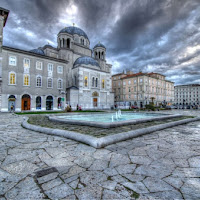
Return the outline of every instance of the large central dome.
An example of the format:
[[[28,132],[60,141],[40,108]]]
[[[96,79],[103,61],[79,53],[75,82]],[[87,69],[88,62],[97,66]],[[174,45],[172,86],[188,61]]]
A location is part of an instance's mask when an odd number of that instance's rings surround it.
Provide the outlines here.
[[[87,34],[81,29],[77,27],[71,26],[67,27],[66,27],[62,29],[59,33],[67,33],[72,35],[76,34],[80,36],[82,36],[89,40]]]

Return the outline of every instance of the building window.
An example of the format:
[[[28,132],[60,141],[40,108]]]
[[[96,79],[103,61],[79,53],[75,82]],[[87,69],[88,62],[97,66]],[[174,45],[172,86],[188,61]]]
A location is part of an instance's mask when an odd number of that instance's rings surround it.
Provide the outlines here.
[[[74,77],[74,81],[75,87],[77,84],[77,79],[75,75]]]
[[[126,84],[126,82],[123,82],[124,87]]]
[[[47,81],[47,87],[49,88],[53,88],[53,79],[52,78],[48,78]]]
[[[102,83],[102,88],[105,88],[105,82],[103,78]]]
[[[9,56],[9,65],[14,66],[16,66],[17,62],[16,56]]]
[[[134,80],[134,84],[138,83],[137,82],[137,80]]]
[[[95,83],[95,78],[93,76],[92,81],[92,87],[94,87]]]
[[[85,76],[84,81],[84,86],[87,87],[88,85],[88,78],[89,77]]]
[[[9,75],[9,85],[15,85],[16,83],[16,73],[14,72],[10,72]]]
[[[140,83],[144,82],[143,81],[143,79],[140,79]]]
[[[42,77],[41,76],[37,76],[36,79],[36,87],[41,87],[42,85]]]
[[[48,64],[48,71],[54,72],[53,71],[53,64],[49,63]]]
[[[64,88],[63,87],[63,83],[62,79],[59,79],[57,84],[57,88],[60,89]]]
[[[131,83],[130,79],[128,82],[129,86]]]
[[[57,66],[57,73],[63,74],[63,66]]]
[[[38,61],[36,63],[36,69],[38,70],[42,70],[42,62]]]
[[[96,87],[98,87],[98,78],[96,78]]]
[[[24,68],[30,68],[30,59],[24,58]]]
[[[26,74],[24,75],[24,79],[23,83],[24,81],[24,86],[29,86],[30,84],[30,75]]]

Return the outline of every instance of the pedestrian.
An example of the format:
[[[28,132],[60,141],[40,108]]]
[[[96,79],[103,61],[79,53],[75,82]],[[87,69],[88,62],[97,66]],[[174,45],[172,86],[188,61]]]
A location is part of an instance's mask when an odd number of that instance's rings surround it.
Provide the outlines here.
[[[79,107],[77,103],[77,112],[79,109]]]
[[[10,108],[11,112],[15,111],[14,110],[14,105],[13,102]]]

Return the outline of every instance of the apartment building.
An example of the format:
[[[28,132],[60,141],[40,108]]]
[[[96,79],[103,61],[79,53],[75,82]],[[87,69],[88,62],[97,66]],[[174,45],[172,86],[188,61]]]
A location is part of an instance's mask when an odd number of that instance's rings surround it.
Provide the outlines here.
[[[200,104],[200,84],[190,84],[188,85],[181,85],[175,86],[175,92],[174,97],[175,95],[175,99],[174,103],[178,106],[189,106],[187,105],[194,106],[199,106]]]
[[[173,103],[174,99],[174,83],[170,81],[166,80],[164,75],[157,73],[144,73],[140,72],[138,73],[134,73],[131,71],[126,72],[128,73],[122,73],[116,74],[112,76],[112,86],[115,97],[115,104],[124,106],[135,105],[139,107],[143,107],[151,102],[152,102],[156,105],[163,104],[167,105],[171,105]]]

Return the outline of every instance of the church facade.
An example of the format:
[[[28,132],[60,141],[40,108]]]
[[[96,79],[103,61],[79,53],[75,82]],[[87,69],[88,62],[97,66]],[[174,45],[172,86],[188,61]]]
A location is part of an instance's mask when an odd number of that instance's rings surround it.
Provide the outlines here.
[[[104,45],[100,43],[94,46],[92,50],[90,48],[90,42],[86,33],[81,29],[74,26],[62,28],[57,36],[57,47],[53,47],[49,44],[39,48],[27,51],[1,45],[0,62],[0,89],[0,110],[3,112],[7,112],[14,108],[15,111],[34,110],[61,110],[68,104],[75,110],[78,104],[83,109],[110,109],[114,104],[114,95],[112,91],[111,71],[112,65],[106,63],[106,49]],[[2,14],[2,23],[0,27],[2,32],[7,18]]]

